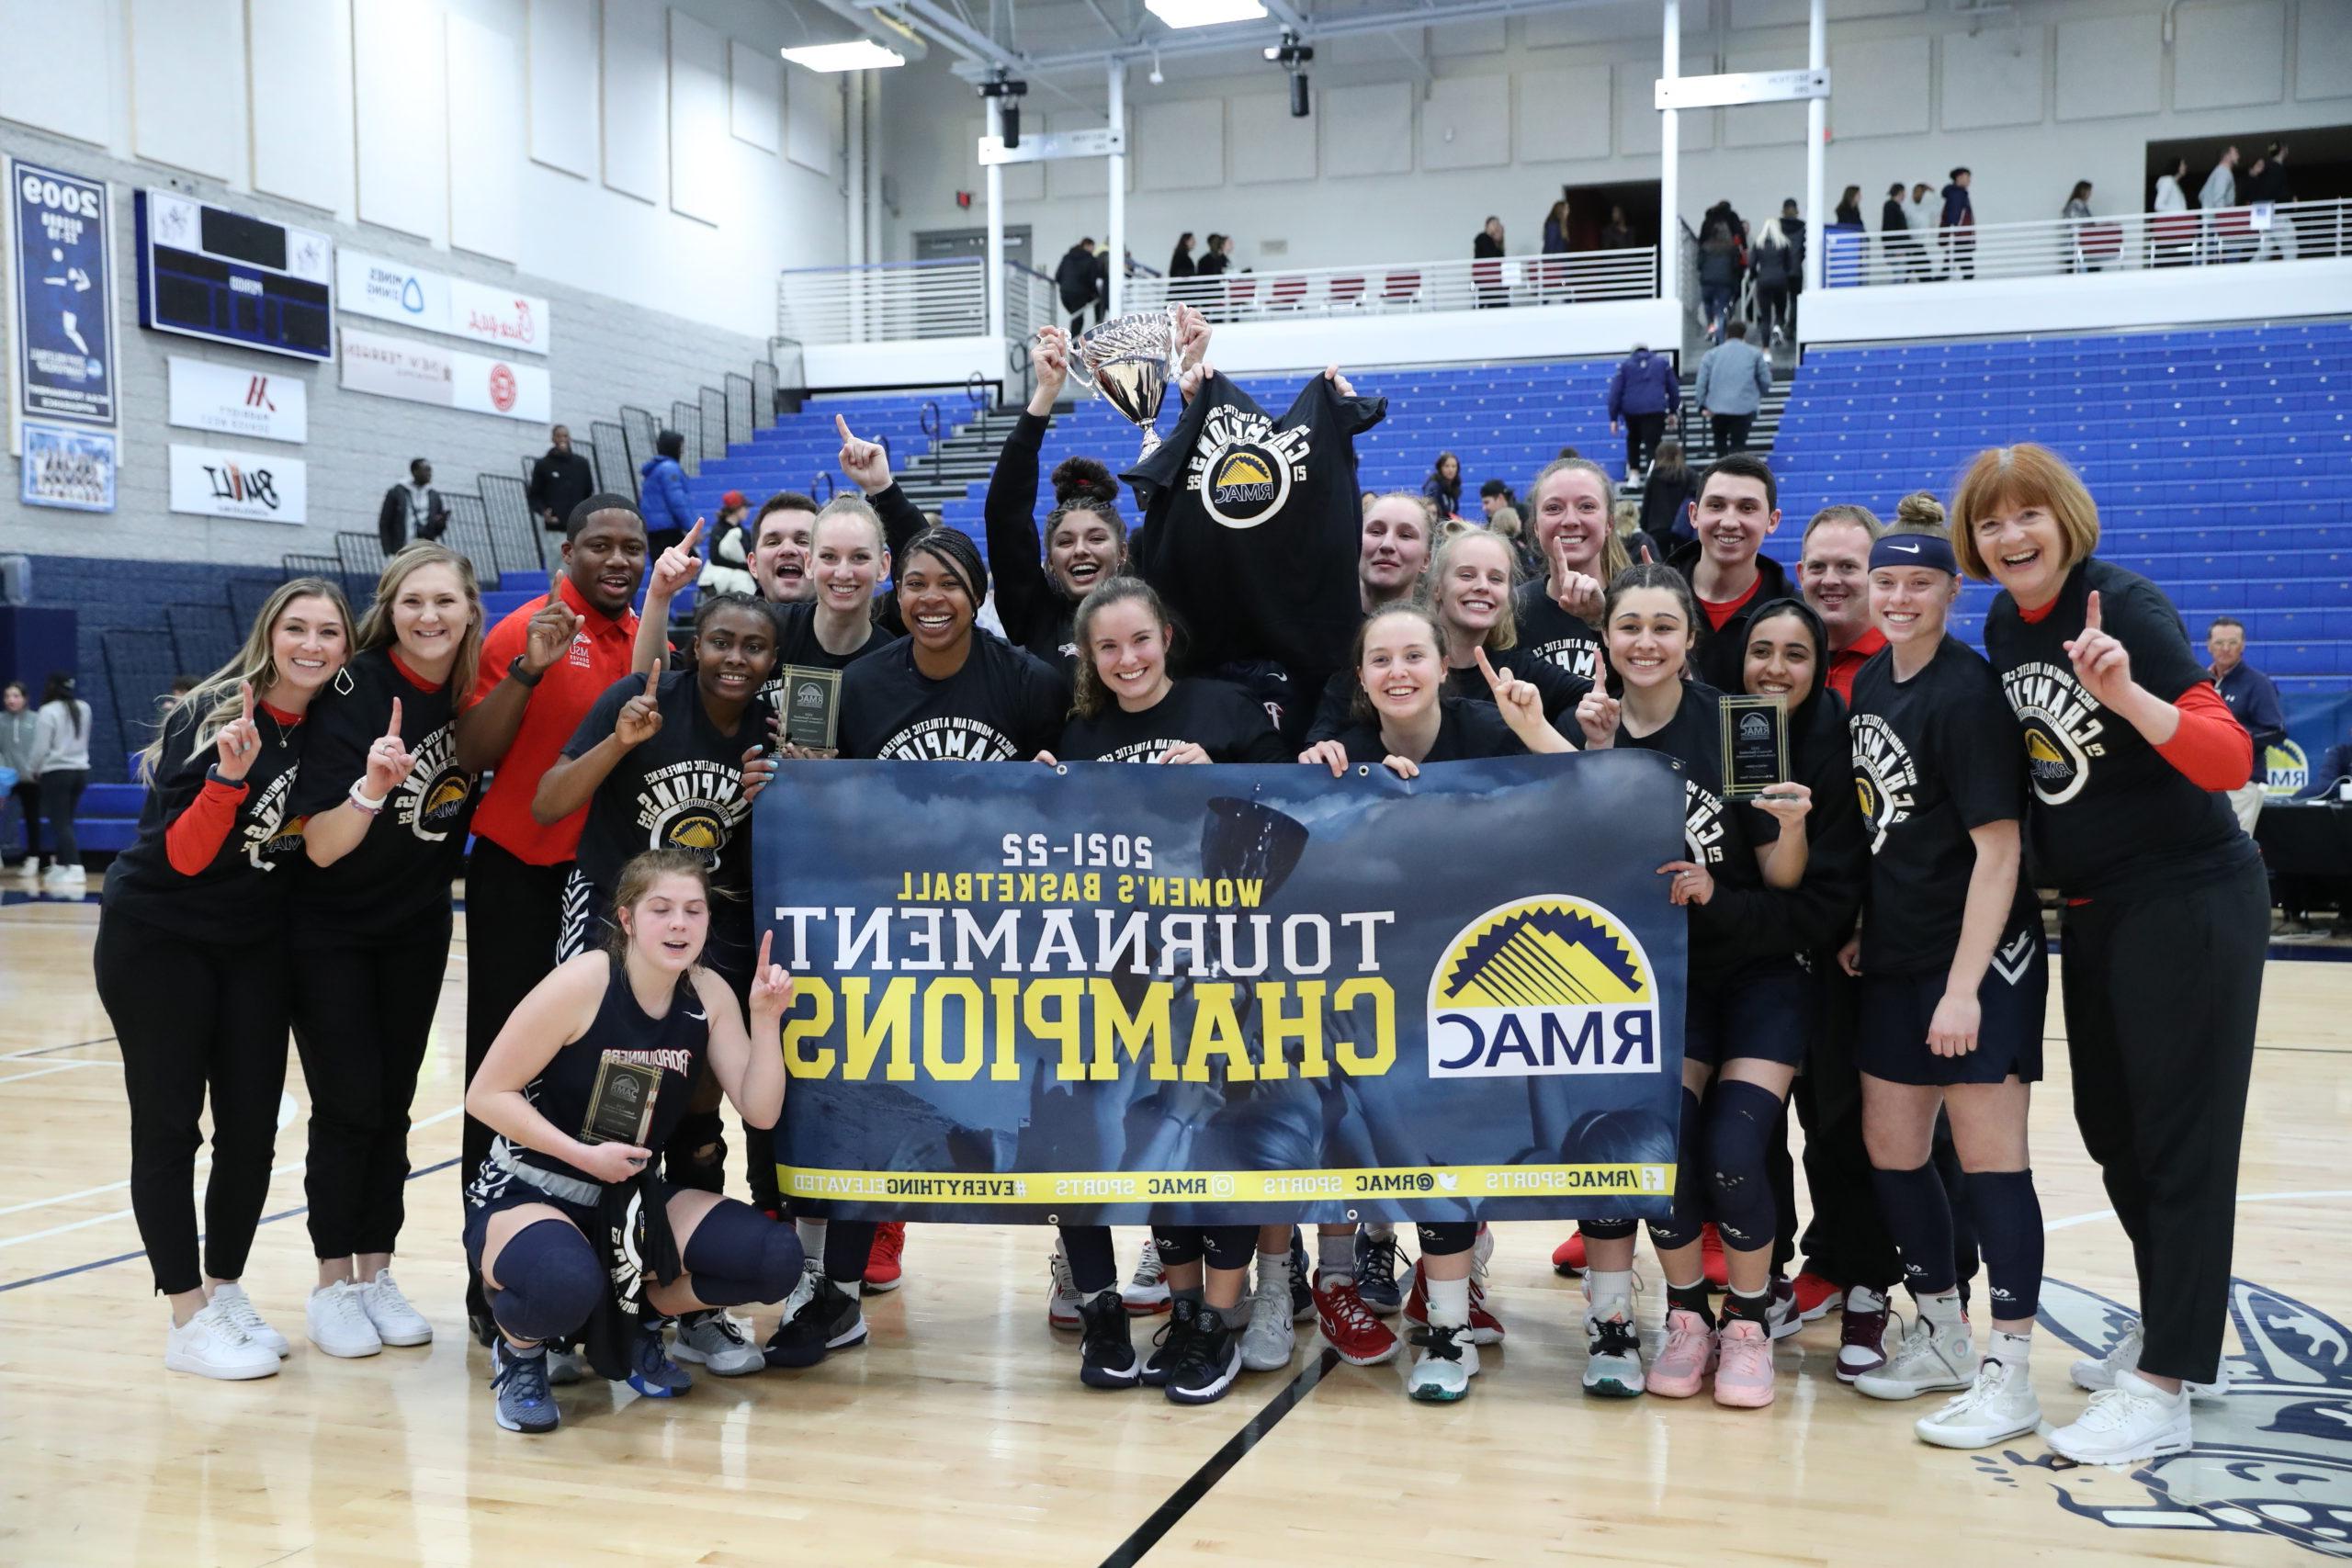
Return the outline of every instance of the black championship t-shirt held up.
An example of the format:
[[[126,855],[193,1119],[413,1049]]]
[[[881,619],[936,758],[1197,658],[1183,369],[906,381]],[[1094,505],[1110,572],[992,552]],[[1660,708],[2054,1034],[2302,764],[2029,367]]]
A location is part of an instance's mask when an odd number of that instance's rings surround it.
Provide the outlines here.
[[[2128,723],[2095,701],[2077,681],[2064,645],[2083,632],[2088,592],[2100,592],[2103,628],[2126,648],[2134,682],[2169,703],[2209,676],[2192,652],[2177,610],[2155,584],[2093,557],[2077,564],[2041,620],[2029,624],[2006,591],[1996,598],[1985,622],[1985,645],[2022,739],[2031,797],[2028,826],[2031,874],[2071,897],[2134,897],[2199,884],[2259,859],[2223,797],[2201,789],[2170,764]]]
[[[394,698],[401,703],[401,740],[416,760],[408,777],[392,790],[358,845],[327,868],[303,863],[296,879],[293,940],[297,945],[390,933],[447,912],[452,880],[460,871],[479,779],[457,765],[451,694],[447,685],[427,691],[397,669],[391,650],[380,648],[356,654],[312,703],[305,727],[311,737],[292,809],[303,818],[340,805],[366,773],[368,751],[385,732]]]
[[[592,797],[577,852],[578,870],[608,897],[616,890],[622,867],[638,853],[655,849],[690,849],[708,863],[715,892],[748,895],[752,859],[746,829],[751,807],[742,797],[743,752],[769,741],[768,708],[757,699],[747,705],[735,735],[723,735],[707,714],[695,673],[682,671],[662,675],[658,694],[662,728],[649,739],[623,755]],[[644,677],[632,674],[615,683],[598,699],[563,750],[568,759],[582,755],[614,734],[622,706],[644,691]],[[719,899],[713,916],[738,908],[748,912],[748,898]]]
[[[1874,654],[1856,674],[1849,719],[1853,776],[1871,850],[1860,961],[1866,974],[1942,973],[1957,949],[1975,855],[1970,829],[2004,819],[2023,823],[2026,779],[2011,716],[1991,667],[1982,656],[1947,634],[1930,662],[1908,681],[1896,680],[1892,649]],[[2019,879],[2005,936],[2035,913],[2032,895]]]
[[[1284,745],[1264,706],[1228,682],[1203,678],[1177,680],[1159,703],[1141,712],[1129,713],[1112,702],[1095,717],[1073,716],[1064,729],[1056,755],[1063,761],[1152,762],[1176,745],[1188,742],[1201,746],[1214,762],[1279,762],[1295,761],[1295,752]]]
[[[854,664],[842,679],[840,755],[849,759],[933,761],[1026,761],[1057,743],[1070,702],[1069,685],[1049,665],[976,627],[966,661],[955,674],[937,682],[923,675],[914,663],[912,638],[901,639],[882,653]]]
[[[1605,667],[1600,637],[1587,622],[1561,608],[1548,592],[1545,580],[1525,581],[1514,592],[1513,609],[1519,641],[1511,655],[1532,654],[1589,684],[1600,681]]]

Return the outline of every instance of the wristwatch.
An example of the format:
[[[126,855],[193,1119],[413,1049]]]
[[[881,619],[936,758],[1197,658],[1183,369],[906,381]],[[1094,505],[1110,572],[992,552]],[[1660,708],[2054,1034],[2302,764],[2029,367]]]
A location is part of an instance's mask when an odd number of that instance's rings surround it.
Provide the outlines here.
[[[533,673],[528,671],[525,658],[519,655],[511,661],[506,672],[508,678],[517,681],[527,688],[536,687],[543,678],[544,672]]]

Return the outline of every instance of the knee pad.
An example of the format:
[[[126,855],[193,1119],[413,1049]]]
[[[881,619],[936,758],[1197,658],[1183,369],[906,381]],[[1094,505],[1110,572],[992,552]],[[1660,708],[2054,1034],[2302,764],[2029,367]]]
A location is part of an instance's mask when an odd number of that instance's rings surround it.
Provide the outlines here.
[[[1453,1256],[1471,1251],[1476,1243],[1476,1222],[1423,1222],[1417,1226],[1421,1254],[1430,1257]]]
[[[533,1341],[563,1340],[573,1335],[593,1314],[605,1291],[605,1272],[591,1243],[566,1222],[547,1218],[525,1227],[511,1237],[496,1259],[496,1272],[503,1283],[490,1295],[492,1314],[500,1326],[517,1339]]]
[[[2045,1246],[2041,1210],[2030,1170],[2008,1172],[1967,1172],[1964,1184],[1988,1276],[1993,1315],[2002,1320],[2030,1320],[2037,1315]]]
[[[696,1298],[714,1307],[783,1301],[800,1280],[806,1259],[794,1230],[738,1201],[724,1201],[710,1210],[696,1226],[681,1258]]]
[[[1654,1244],[1662,1250],[1673,1250],[1698,1242],[1707,1206],[1700,1177],[1702,1111],[1699,1097],[1687,1087],[1682,1091],[1678,1139],[1678,1166],[1675,1194],[1668,1217],[1648,1223]]]
[[[1708,1111],[1705,1161],[1710,1210],[1726,1247],[1746,1252],[1770,1246],[1777,1231],[1778,1207],[1771,1187],[1766,1156],[1770,1138],[1779,1131],[1782,1105],[1778,1096],[1757,1084],[1730,1079],[1714,1085]]]
[[[1199,1226],[1155,1226],[1152,1233],[1156,1250],[1163,1269],[1186,1266],[1198,1262],[1203,1258],[1203,1235]]]
[[[1253,1225],[1204,1226],[1201,1232],[1204,1255],[1208,1268],[1227,1271],[1247,1268],[1255,1256],[1257,1248],[1257,1227]]]

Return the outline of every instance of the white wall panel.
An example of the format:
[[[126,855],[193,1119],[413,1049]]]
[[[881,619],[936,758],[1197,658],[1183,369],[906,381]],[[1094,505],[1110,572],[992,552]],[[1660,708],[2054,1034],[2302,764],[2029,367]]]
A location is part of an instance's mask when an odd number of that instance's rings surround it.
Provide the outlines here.
[[[112,96],[102,89],[108,80],[105,63],[110,57],[107,7],[96,4],[58,4],[56,0],[0,0],[0,39],[8,40],[5,63],[0,63],[0,117],[100,146],[110,141]],[[39,54],[55,62],[86,62],[86,69],[40,68],[26,40],[40,39]]]
[[[1775,104],[1737,106],[1722,109],[1724,144],[1727,147],[1803,144],[1805,133],[1807,109],[1803,101]],[[1730,54],[1725,68],[1728,72],[1758,72],[1802,68],[1806,62],[1803,44],[1795,47]]]
[[[1136,190],[1177,190],[1222,186],[1225,182],[1225,101],[1219,97],[1138,104],[1134,110],[1130,155]]]
[[[1083,158],[1050,161],[1045,164],[1046,189],[1052,198],[1108,197],[1107,158]],[[1036,127],[1042,119],[1044,129],[1054,132],[1100,129],[1106,123],[1102,115],[1067,109],[1042,116],[1033,111],[1023,114],[1023,127]],[[1131,127],[1130,146],[1135,144]]]
[[[445,239],[448,216],[447,84],[443,11],[436,0],[352,0],[354,73],[358,215],[362,220],[429,239]]]
[[[522,176],[526,155],[525,61],[519,39],[454,10],[447,19],[449,101],[449,239],[452,246],[514,263],[521,259]]]
[[[2255,0],[2242,5],[2184,4],[2177,13],[2177,28],[2175,52],[2174,108],[2178,109],[2269,105],[2283,97],[2285,23],[2283,0]],[[2307,13],[2331,5],[2343,9],[2346,0],[2322,0],[2321,6],[2306,6]]]
[[[1927,37],[1895,37],[1839,42],[1833,39],[1829,53],[1833,90],[1828,105],[1828,129],[1836,141],[1925,132],[1929,129],[1931,47]]]
[[[842,123],[840,77],[786,66],[786,154],[791,163],[832,178],[841,174],[838,158]]]
[[[663,8],[650,0],[602,0],[602,179],[607,187],[657,204],[662,199],[666,149],[666,35]]]
[[[674,211],[715,225],[725,211],[730,197],[732,160],[728,130],[729,118],[726,40],[721,34],[674,7],[669,13],[669,122],[670,205]]]
[[[1510,163],[1510,79],[1506,75],[1442,78],[1433,82],[1419,107],[1420,166],[1427,171],[1499,166]]]
[[[1516,154],[1521,163],[1549,163],[1607,158],[1611,153],[1612,114],[1611,69],[1605,64],[1559,70],[1521,72],[1516,80]]]
[[[1226,101],[1230,126],[1232,178],[1236,186],[1312,180],[1317,175],[1317,136],[1314,118],[1292,118],[1286,96],[1250,95],[1234,96]]]
[[[596,0],[527,0],[529,156],[535,161],[585,178],[594,178],[598,172],[600,53]]]
[[[1322,89],[1317,115],[1320,135],[1320,166],[1329,177],[1404,173],[1412,166],[1414,103],[1412,85],[1404,82]]]
[[[129,0],[133,143],[138,156],[230,182],[243,182],[246,170],[245,16],[242,0]]]
[[[2301,7],[2298,21],[2295,97],[2301,100],[2352,96],[2352,5],[2339,0],[2312,0]]]
[[[2155,12],[2136,15],[2098,17],[2060,23],[2056,31],[2055,115],[2059,120],[2078,120],[2154,113],[2160,107],[2162,61],[2161,18]]]
[[[1656,154],[1661,150],[1659,111],[1655,107],[1657,62],[1648,61],[1616,64],[1614,95],[1618,122],[1618,152],[1620,155]],[[1680,112],[1679,118],[1679,147],[1684,153],[1713,147],[1716,109]],[[1713,62],[1703,57],[1694,60],[1686,52],[1682,67],[1687,74],[1706,74],[1713,72]]]
[[[311,0],[247,0],[249,98],[252,135],[252,183],[256,190],[346,215],[354,209],[355,154],[350,12],[345,6]]]
[[[1520,20],[1523,47],[1533,49],[1638,39],[1659,42],[1663,34],[1661,12],[1657,0],[1622,0],[1615,4],[1602,4],[1530,14]],[[1708,0],[1685,0],[1681,7],[1682,28],[1686,40],[1711,28]]]
[[[1495,17],[1425,28],[1426,51],[1430,57],[1443,58],[1501,52],[1508,47],[1508,26],[1506,18]]]
[[[729,94],[729,130],[736,138],[773,154],[779,151],[782,143],[782,62],[775,51],[731,39],[728,41]]]
[[[1963,33],[1946,33],[1938,41],[1942,55],[1941,118],[1944,130],[2041,123],[2044,117],[2045,28],[2034,22],[2013,26],[1995,22],[1974,39]]]

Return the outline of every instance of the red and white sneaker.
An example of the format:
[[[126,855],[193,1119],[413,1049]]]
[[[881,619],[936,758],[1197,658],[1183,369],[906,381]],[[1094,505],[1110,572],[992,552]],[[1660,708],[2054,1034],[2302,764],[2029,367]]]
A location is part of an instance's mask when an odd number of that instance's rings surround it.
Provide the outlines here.
[[[1712,1291],[1720,1293],[1728,1290],[1727,1260],[1716,1226],[1711,1223],[1702,1225],[1702,1252],[1703,1277]]]
[[[1574,1277],[1582,1273],[1589,1266],[1585,1239],[1579,1228],[1555,1248],[1552,1256],[1552,1263],[1555,1272],[1565,1277]]]
[[[1485,1292],[1483,1286],[1474,1277],[1470,1288],[1470,1318],[1466,1337],[1470,1344],[1485,1346],[1499,1343],[1505,1337],[1505,1329],[1498,1318],[1484,1305]],[[1410,1292],[1403,1308],[1404,1319],[1413,1327],[1428,1326],[1426,1291],[1422,1265],[1417,1260],[1412,1272]]]
[[[1716,1367],[1718,1355],[1716,1334],[1697,1313],[1671,1308],[1666,1317],[1667,1342],[1647,1371],[1645,1384],[1648,1393],[1668,1398],[1689,1398],[1697,1394]]]
[[[1792,1282],[1798,1314],[1803,1322],[1816,1321],[1842,1305],[1844,1287],[1811,1270],[1804,1270],[1796,1275]]]
[[[865,1289],[876,1292],[888,1292],[899,1287],[902,1278],[901,1256],[904,1248],[906,1226],[904,1222],[877,1222],[864,1277]]]
[[[1396,1336],[1364,1303],[1351,1280],[1340,1280],[1328,1283],[1318,1271],[1312,1284],[1317,1325],[1328,1345],[1344,1360],[1359,1366],[1379,1365],[1394,1359],[1401,1349]]]

